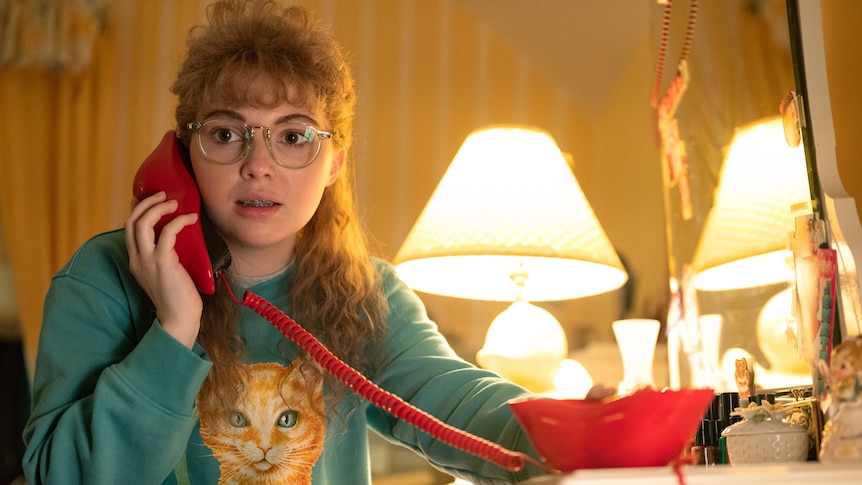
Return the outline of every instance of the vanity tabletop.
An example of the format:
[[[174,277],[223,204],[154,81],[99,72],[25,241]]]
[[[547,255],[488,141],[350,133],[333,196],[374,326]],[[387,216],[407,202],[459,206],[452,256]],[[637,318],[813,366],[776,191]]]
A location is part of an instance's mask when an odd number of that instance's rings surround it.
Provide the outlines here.
[[[579,470],[569,474],[536,478],[521,483],[525,485],[621,485],[635,482],[639,485],[714,485],[732,483],[778,483],[775,478],[780,476],[781,484],[852,484],[857,485],[862,482],[862,461],[853,463],[839,464],[824,464],[817,462],[808,462],[792,464],[757,465],[735,466],[729,465],[707,466],[682,466],[682,477],[678,476],[672,467],[626,468]]]

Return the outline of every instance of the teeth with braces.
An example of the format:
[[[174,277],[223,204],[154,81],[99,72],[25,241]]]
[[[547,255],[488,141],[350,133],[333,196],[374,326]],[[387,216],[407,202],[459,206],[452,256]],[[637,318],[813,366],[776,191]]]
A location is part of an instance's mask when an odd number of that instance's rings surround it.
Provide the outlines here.
[[[274,202],[266,200],[241,200],[240,204],[247,207],[268,207],[276,205]]]

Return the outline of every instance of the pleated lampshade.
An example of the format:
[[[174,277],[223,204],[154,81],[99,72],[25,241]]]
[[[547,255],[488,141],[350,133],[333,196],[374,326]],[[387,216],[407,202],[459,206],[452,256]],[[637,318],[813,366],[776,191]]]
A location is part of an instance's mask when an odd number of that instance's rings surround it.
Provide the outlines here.
[[[627,275],[616,253],[579,186],[564,156],[548,132],[532,127],[500,125],[483,128],[471,133],[463,144],[395,257],[396,269],[403,280],[414,289],[441,295],[480,300],[513,301],[519,297],[514,278],[523,280],[521,299],[533,301],[562,300],[597,294],[618,288],[626,281]]]
[[[722,167],[712,209],[708,215],[692,264],[696,272],[695,287],[700,290],[715,291],[761,286],[793,280],[792,255],[787,248],[788,235],[794,228],[791,206],[811,200],[805,155],[802,147],[790,147],[785,140],[781,117],[771,117],[742,127],[733,136]]]

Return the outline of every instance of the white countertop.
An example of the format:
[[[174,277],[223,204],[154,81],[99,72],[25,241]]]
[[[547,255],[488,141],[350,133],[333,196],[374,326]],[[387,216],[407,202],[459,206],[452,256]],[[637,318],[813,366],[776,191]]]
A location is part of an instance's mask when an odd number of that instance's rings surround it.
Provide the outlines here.
[[[825,483],[859,485],[862,481],[862,461],[857,463],[839,464],[824,464],[817,462],[790,464],[733,466],[729,465],[707,466],[682,466],[682,481],[677,475],[672,467],[600,469],[581,470],[565,475],[532,479],[522,483],[526,485],[618,485],[629,484],[635,481],[639,485],[715,485],[733,483],[755,483],[764,484],[781,483],[781,485],[796,484],[812,485]],[[776,479],[780,475],[780,482]]]

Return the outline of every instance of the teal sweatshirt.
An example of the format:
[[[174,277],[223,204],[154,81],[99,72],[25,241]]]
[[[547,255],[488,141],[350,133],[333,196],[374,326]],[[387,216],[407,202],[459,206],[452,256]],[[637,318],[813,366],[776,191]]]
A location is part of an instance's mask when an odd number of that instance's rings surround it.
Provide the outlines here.
[[[246,342],[246,383],[237,410],[217,416],[198,416],[194,400],[213,363],[199,345],[190,350],[169,336],[156,320],[149,299],[129,271],[123,229],[96,236],[82,246],[53,279],[46,298],[33,389],[31,417],[25,429],[24,471],[30,484],[148,484],[303,483],[339,485],[371,483],[366,429],[424,455],[433,466],[476,483],[511,483],[541,473],[530,465],[519,474],[438,441],[362,399],[343,398],[335,415],[323,416],[322,400],[329,387],[306,378],[297,360],[303,351],[262,318],[243,306],[239,329]],[[390,264],[377,260],[389,306],[387,345],[381,369],[373,378],[377,385],[451,425],[514,450],[536,455],[506,403],[528,392],[457,357],[429,318],[419,298],[398,278]],[[296,271],[292,266],[285,274],[250,288],[290,315],[287,297]]]

